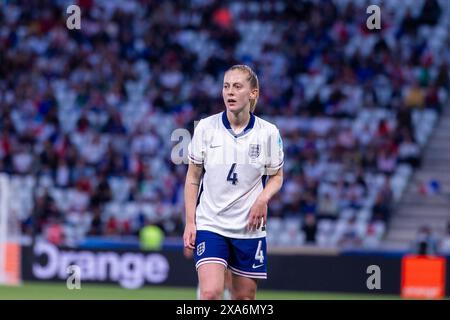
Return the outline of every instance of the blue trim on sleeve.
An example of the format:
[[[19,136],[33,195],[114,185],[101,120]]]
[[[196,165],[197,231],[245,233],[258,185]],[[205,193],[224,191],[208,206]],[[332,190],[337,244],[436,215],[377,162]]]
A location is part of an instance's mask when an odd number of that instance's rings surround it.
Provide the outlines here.
[[[196,206],[197,208],[200,202],[200,198],[203,192],[203,180],[200,187],[200,191],[198,195],[197,200]]]
[[[265,187],[267,182],[268,176],[269,175],[263,175],[261,178],[262,183],[263,187],[264,189]]]

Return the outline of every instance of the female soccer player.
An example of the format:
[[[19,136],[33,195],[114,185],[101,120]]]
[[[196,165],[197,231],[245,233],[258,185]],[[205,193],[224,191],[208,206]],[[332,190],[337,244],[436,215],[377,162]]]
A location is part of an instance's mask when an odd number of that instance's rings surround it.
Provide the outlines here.
[[[268,202],[281,187],[283,180],[283,155],[282,141],[277,127],[253,114],[259,94],[259,84],[257,76],[250,67],[243,65],[234,65],[225,73],[222,94],[227,111],[200,120],[194,132],[193,138],[189,146],[189,163],[185,186],[186,224],[184,234],[184,247],[193,249],[199,280],[201,299],[222,299],[225,271],[228,267],[232,274],[232,299],[256,299],[257,279],[265,279],[267,267],[265,230]]]

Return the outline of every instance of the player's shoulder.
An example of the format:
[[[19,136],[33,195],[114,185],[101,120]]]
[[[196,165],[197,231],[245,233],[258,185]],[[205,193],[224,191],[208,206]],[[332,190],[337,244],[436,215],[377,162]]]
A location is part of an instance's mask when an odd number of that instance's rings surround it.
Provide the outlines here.
[[[277,126],[274,123],[270,122],[269,121],[257,116],[255,116],[255,127],[256,127],[261,130],[261,129],[266,130],[271,133],[273,132],[277,132],[278,130]]]
[[[217,114],[212,115],[201,119],[198,123],[196,128],[201,129],[213,129],[217,128],[217,123],[218,125],[221,115],[221,113],[217,113]]]

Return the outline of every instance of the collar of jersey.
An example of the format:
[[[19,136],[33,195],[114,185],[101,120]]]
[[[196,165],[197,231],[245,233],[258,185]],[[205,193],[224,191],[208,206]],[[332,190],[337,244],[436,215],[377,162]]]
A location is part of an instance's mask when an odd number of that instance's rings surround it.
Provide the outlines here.
[[[240,133],[239,134],[235,134],[231,127],[231,125],[227,117],[226,112],[225,110],[222,114],[222,120],[223,124],[229,133],[230,132],[233,136],[233,137],[237,138],[242,136],[249,132],[254,126],[255,121],[255,117],[253,113],[250,112],[250,120],[248,124],[244,130]]]

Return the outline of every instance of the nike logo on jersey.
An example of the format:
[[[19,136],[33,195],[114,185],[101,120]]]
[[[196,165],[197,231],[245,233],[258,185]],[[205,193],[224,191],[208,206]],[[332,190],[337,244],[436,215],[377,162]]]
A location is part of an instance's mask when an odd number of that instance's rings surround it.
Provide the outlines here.
[[[222,145],[217,145],[213,146],[211,143],[210,148],[216,148],[221,146]]]
[[[253,264],[252,267],[254,269],[258,268],[264,265],[264,264],[257,265]]]

